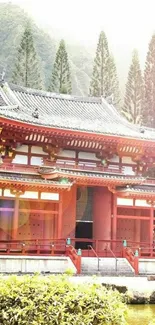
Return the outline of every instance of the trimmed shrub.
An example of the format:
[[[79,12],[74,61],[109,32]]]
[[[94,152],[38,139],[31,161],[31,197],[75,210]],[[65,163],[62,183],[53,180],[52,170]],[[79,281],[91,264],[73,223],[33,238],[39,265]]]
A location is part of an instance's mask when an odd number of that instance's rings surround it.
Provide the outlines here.
[[[125,319],[126,308],[122,300],[122,296],[116,291],[108,290],[100,285],[93,284],[77,285],[70,282],[66,276],[51,276],[47,277],[37,276],[26,276],[20,277],[12,276],[7,278],[1,277],[0,280],[0,324],[3,325],[80,325],[122,325],[126,324]]]

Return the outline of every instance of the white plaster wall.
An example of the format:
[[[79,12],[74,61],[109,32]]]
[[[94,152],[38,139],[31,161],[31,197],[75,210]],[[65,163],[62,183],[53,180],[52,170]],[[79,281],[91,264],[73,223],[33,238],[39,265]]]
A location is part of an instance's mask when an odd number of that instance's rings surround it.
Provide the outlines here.
[[[59,193],[52,193],[42,192],[41,195],[41,199],[50,200],[58,201],[59,199]]]
[[[120,205],[125,206],[123,205],[133,206],[133,199],[123,198],[117,198],[117,205]]]
[[[63,150],[58,154],[60,157],[75,158],[76,156],[76,152],[72,150]]]
[[[41,166],[42,164],[42,157],[33,157],[32,155],[30,162],[31,165]]]
[[[123,169],[123,174],[128,175],[135,175],[135,173],[132,168],[131,166],[124,166]]]
[[[144,200],[136,199],[135,202],[135,206],[140,206],[149,207],[152,206],[145,201],[147,200]]]
[[[84,152],[79,152],[78,157],[80,159],[88,159],[97,161],[101,159],[99,159],[97,158],[95,154],[96,153]]]
[[[43,155],[41,154],[45,155],[48,155],[48,153],[44,152],[42,148],[43,147],[36,146],[32,146],[31,149],[31,155],[33,153]]]
[[[1,255],[0,258],[0,273],[16,273],[20,272],[25,273],[44,272],[59,273],[63,273],[68,269],[72,269],[74,273],[76,273],[76,269],[69,257],[47,257],[41,256],[43,257],[22,256],[5,256]]]
[[[11,194],[11,193],[9,189],[5,189],[4,192],[4,196],[7,197],[15,197],[15,195]]]
[[[139,259],[139,273],[142,274],[155,274],[155,260],[153,259]]]
[[[19,152],[23,152],[28,153],[28,145],[22,145],[17,148],[16,149],[17,153],[19,150]]]
[[[125,156],[123,157],[122,158],[122,163],[131,164],[136,164],[136,162],[135,162],[130,158],[132,157]]]
[[[25,155],[16,154],[16,155],[12,162],[16,164],[28,164],[28,157]]]
[[[119,163],[119,156],[115,156],[110,159],[107,159],[111,162],[115,162]]]
[[[38,192],[30,191],[25,191],[25,193],[21,195],[20,194],[20,198],[27,198],[34,199],[38,199]]]

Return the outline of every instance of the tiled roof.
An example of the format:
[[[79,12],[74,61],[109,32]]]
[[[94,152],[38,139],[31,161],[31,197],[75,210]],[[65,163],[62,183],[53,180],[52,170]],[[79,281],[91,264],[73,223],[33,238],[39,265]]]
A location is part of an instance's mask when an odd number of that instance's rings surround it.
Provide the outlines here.
[[[96,181],[98,179],[105,179],[122,180],[126,182],[133,180],[133,183],[141,182],[144,181],[144,178],[140,176],[132,176],[117,174],[112,173],[108,174],[109,173],[100,172],[88,171],[90,172],[74,170],[69,169],[69,170],[61,168],[47,168],[41,167],[43,168],[40,168],[39,172],[44,178],[44,175],[48,175],[53,174],[62,175],[62,173],[65,177],[70,176],[74,177],[73,178],[77,176],[85,177],[89,177],[90,179],[95,177]]]
[[[125,120],[112,105],[108,104],[104,98],[91,98],[93,97],[84,98],[67,95],[60,95],[47,92],[28,89],[13,85],[9,86],[6,82],[0,86],[0,116],[41,126],[55,127],[63,129],[83,131],[98,133],[102,134],[122,136],[132,138],[147,139],[151,139],[155,140],[155,130],[147,129],[142,134],[140,127],[132,124]],[[38,118],[32,116],[36,108],[38,111]]]
[[[132,192],[130,193],[134,192],[141,193],[141,192],[146,193],[151,193],[155,194],[155,184],[154,186],[152,185],[135,185],[131,186],[133,185],[129,186],[129,185],[125,187],[119,186],[115,189],[117,189],[117,191],[122,192]]]
[[[40,184],[43,185],[62,186],[62,185],[59,181],[53,180],[55,181],[43,179],[38,175],[24,175],[12,173],[2,173],[1,171],[0,176],[0,182],[8,182],[15,181],[19,183],[25,184],[26,183]],[[69,181],[66,185],[66,187],[70,186],[73,184],[70,182]],[[63,186],[65,185],[64,183]]]
[[[2,96],[1,95],[0,93],[0,108],[2,106],[6,106],[7,104],[4,100]]]

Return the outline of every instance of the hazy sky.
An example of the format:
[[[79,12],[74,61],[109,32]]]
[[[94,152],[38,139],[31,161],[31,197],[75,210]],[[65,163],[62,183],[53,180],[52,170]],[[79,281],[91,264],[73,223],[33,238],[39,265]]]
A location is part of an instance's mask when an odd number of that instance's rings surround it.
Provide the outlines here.
[[[119,47],[123,49],[127,48],[131,49],[136,47],[140,50],[145,51],[146,45],[155,29],[155,0],[13,0],[9,2],[17,3],[25,8],[37,21],[43,25],[49,25],[54,28],[62,30],[62,34],[67,34],[70,38],[81,42],[82,43],[92,45],[96,43],[99,32],[103,29],[107,35],[112,48]],[[4,0],[0,0],[0,2],[5,2]]]
[[[123,59],[130,58],[133,48],[137,48],[139,52],[141,62],[144,63],[148,46],[148,43],[154,31],[155,33],[155,0],[13,0],[7,2],[17,3],[27,10],[35,20],[43,27],[49,26],[59,31],[60,37],[66,37],[66,39],[83,44],[86,46],[96,46],[98,36],[100,31],[104,30],[108,39],[110,47],[120,66]],[[0,2],[5,2],[4,0],[0,0]]]

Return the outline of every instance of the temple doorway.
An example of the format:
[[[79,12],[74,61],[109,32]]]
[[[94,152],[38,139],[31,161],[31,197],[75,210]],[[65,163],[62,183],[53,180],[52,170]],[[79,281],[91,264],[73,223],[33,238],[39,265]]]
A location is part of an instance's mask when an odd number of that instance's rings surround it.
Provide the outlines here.
[[[93,222],[77,222],[76,225],[76,238],[85,238],[92,239],[93,235]],[[81,242],[76,242],[76,249],[80,248],[83,249],[87,249],[89,244],[90,245],[93,243],[87,242],[79,241]]]
[[[75,237],[78,238],[87,238],[92,239],[93,237],[93,223],[92,212],[93,192],[93,188],[91,187],[78,187],[77,192],[76,211],[76,226]],[[81,242],[76,242],[76,248],[87,249],[89,244],[93,243],[80,241]]]

